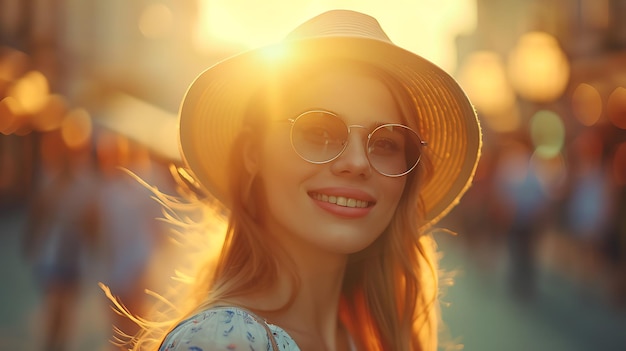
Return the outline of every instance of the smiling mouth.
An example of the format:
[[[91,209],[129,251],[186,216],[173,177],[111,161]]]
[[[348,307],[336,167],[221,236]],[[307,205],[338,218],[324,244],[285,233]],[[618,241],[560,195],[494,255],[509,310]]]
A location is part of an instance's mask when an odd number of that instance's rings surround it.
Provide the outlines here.
[[[312,193],[311,196],[315,199],[319,201],[335,204],[339,206],[353,208],[365,208],[371,205],[369,201],[365,201],[357,199],[340,196],[329,195],[318,193]]]

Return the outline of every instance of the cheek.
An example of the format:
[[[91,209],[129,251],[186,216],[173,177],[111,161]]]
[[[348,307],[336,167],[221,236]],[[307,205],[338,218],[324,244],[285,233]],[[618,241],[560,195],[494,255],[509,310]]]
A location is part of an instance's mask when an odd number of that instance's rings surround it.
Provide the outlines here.
[[[405,178],[386,178],[381,184],[381,189],[384,189],[383,193],[385,194],[385,204],[388,208],[387,213],[388,211],[389,221],[391,218],[395,212],[399,203],[408,184]]]
[[[306,178],[308,173],[309,164],[302,160],[292,149],[288,139],[286,140],[275,139],[273,140],[264,142],[261,149],[261,161],[258,175],[262,180],[263,187],[267,195],[272,202],[283,202],[292,197],[297,193],[298,187],[302,180]]]
[[[405,189],[408,185],[406,177],[393,178],[382,176],[380,183],[381,189],[384,189],[384,193],[386,193],[391,201],[398,202],[402,196]]]
[[[259,184],[262,188],[264,194],[259,215],[259,218],[266,228],[277,235],[284,230],[291,232],[296,232],[305,219],[301,214],[309,212],[308,196],[304,190],[303,183],[310,175],[310,164],[300,164],[304,162],[296,155],[290,155],[290,152],[281,152],[270,156],[259,171]]]
[[[288,137],[275,137],[273,138],[269,138],[262,143],[260,153],[261,157],[260,168],[261,174],[265,181],[272,181],[273,179],[291,179],[294,168],[298,167],[298,162],[300,159],[293,151]]]

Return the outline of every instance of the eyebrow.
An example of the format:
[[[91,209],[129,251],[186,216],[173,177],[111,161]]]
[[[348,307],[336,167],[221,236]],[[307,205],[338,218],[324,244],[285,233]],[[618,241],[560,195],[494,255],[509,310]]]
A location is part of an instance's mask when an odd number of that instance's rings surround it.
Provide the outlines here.
[[[385,122],[377,121],[373,121],[375,122],[371,123],[372,129],[374,129],[380,126],[387,124],[403,124],[401,123]]]
[[[302,114],[308,112],[316,111],[332,113],[342,120],[347,126],[353,126],[353,125],[365,127],[367,129],[371,131],[383,125],[390,124],[398,124],[403,125],[409,127],[403,123],[377,121],[371,122],[368,126],[359,124],[348,124],[345,120],[342,114],[336,112],[325,108],[312,107],[314,108],[303,109],[299,114]]]
[[[389,122],[375,121],[368,125],[354,124],[349,125],[350,126],[361,126],[366,128],[367,130],[372,131],[377,128],[384,125],[402,125],[406,127],[408,127],[408,126],[402,123]]]

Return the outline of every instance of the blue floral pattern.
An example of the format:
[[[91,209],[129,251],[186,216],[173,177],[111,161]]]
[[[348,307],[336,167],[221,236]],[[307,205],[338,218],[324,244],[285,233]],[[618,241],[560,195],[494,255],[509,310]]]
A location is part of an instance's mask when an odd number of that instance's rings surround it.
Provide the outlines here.
[[[235,351],[239,350],[252,351],[272,351],[272,346],[265,328],[248,312],[242,309],[234,307],[215,307],[199,313],[184,321],[168,334],[158,351]],[[268,323],[280,351],[301,351],[293,340],[282,328]]]

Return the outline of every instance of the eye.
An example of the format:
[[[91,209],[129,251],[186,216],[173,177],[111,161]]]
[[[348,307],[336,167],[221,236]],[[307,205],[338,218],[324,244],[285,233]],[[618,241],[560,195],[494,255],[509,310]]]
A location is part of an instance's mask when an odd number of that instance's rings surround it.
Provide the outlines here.
[[[318,126],[312,126],[303,126],[300,130],[300,136],[308,142],[318,144],[327,144],[331,140],[330,134],[328,130],[322,127]]]
[[[370,154],[381,155],[395,155],[404,151],[405,137],[402,130],[390,126],[388,127],[383,127],[375,131],[370,137],[368,150]]]
[[[344,134],[346,133],[341,133],[342,130],[337,128],[337,126],[319,121],[303,121],[299,123],[297,130],[300,137],[306,142],[319,145],[342,145],[345,139]]]
[[[396,154],[402,150],[399,145],[398,141],[387,138],[378,138],[370,140],[368,152],[372,154],[381,155],[385,155]]]

